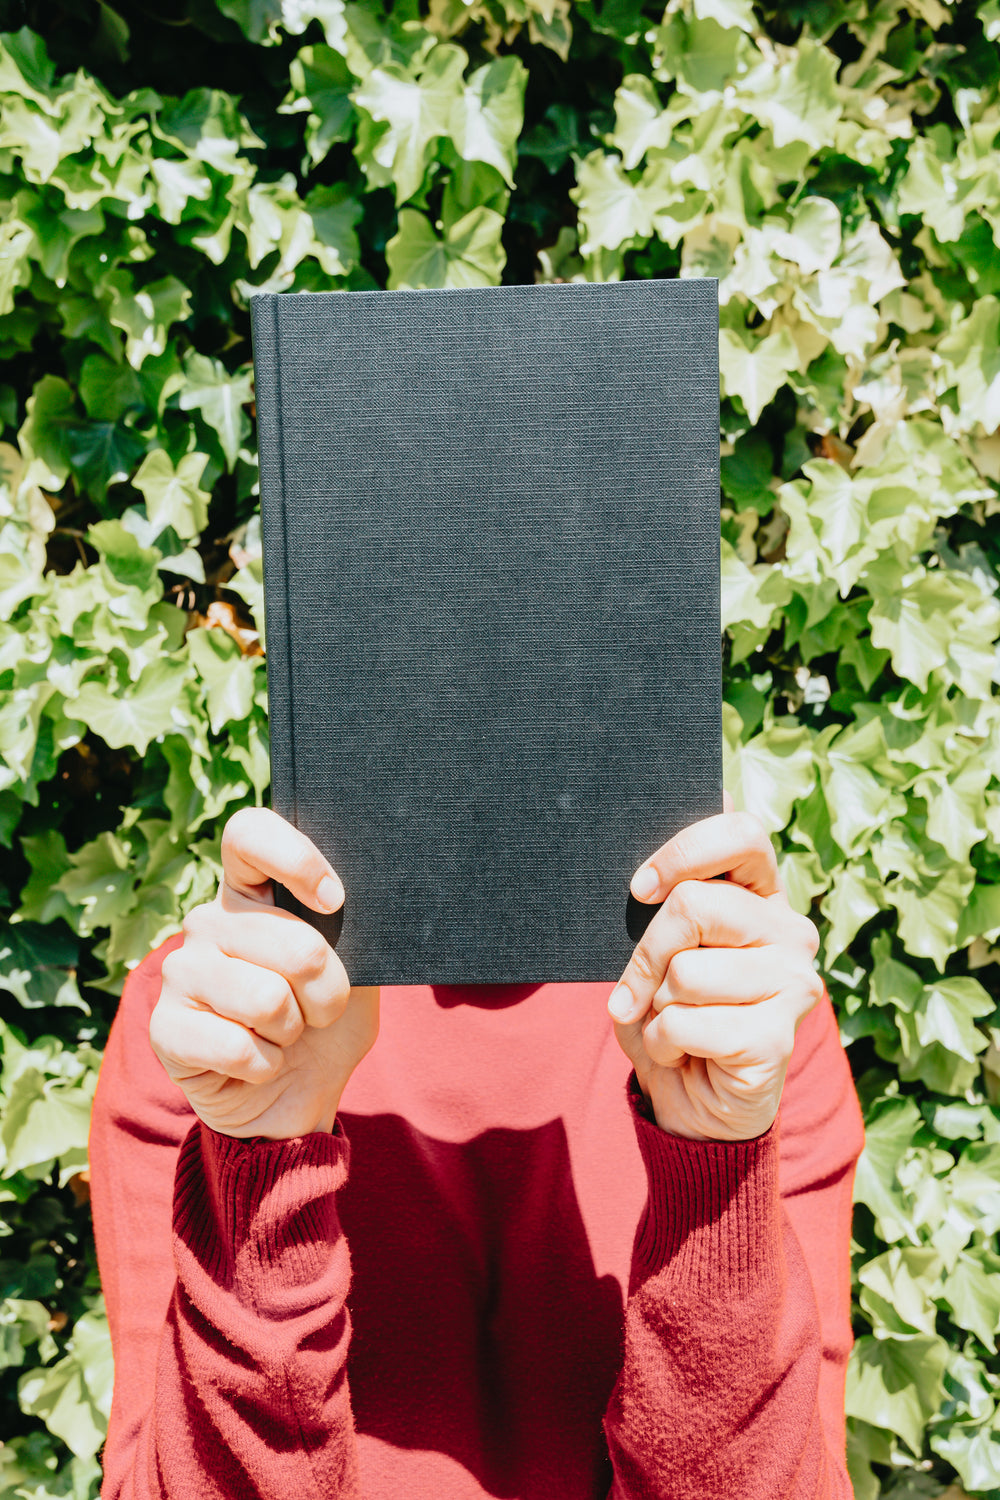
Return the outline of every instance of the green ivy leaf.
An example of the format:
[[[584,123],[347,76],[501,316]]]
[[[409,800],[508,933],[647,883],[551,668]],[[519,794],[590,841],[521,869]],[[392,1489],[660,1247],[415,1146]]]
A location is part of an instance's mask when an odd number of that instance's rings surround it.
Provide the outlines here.
[[[916,1331],[931,1335],[935,1335],[937,1309],[932,1299],[939,1293],[943,1259],[933,1247],[896,1246],[866,1263],[858,1273],[861,1286],[860,1303],[879,1331],[907,1335]]]
[[[24,922],[0,932],[0,987],[9,991],[26,1010],[45,1006],[74,1007],[89,1014],[89,1009],[80,996],[76,981],[76,965],[79,947],[75,939],[59,926],[44,926],[31,922]]]
[[[315,242],[312,251],[328,276],[345,276],[358,264],[360,252],[359,240],[355,227],[363,214],[362,204],[350,194],[342,183],[329,187],[316,187],[305,198],[305,207],[312,221]]]
[[[947,661],[953,634],[953,623],[950,618],[957,602],[953,581],[946,577],[925,573],[887,594],[877,587],[870,613],[872,645],[890,652],[893,667],[898,675],[916,684],[922,691],[926,691],[929,675]]]
[[[78,421],[73,394],[67,383],[58,377],[46,375],[35,386],[27,401],[27,418],[19,433],[21,448],[28,456],[39,459],[47,471],[41,483],[58,489],[68,476],[71,468],[70,428]]]
[[[549,173],[554,174],[564,166],[568,158],[576,152],[582,141],[580,114],[570,105],[560,101],[549,106],[541,120],[523,135],[519,142],[519,155],[538,158]]]
[[[30,877],[21,892],[18,916],[22,921],[46,924],[54,922],[68,914],[69,906],[65,896],[56,889],[58,881],[71,866],[63,834],[56,828],[50,828],[37,835],[26,835],[21,838],[21,849],[30,866]]]
[[[991,1353],[996,1353],[996,1336],[1000,1323],[1000,1258],[986,1247],[978,1246],[962,1252],[944,1281],[943,1296],[951,1310],[953,1319],[959,1326],[972,1332]]]
[[[977,421],[988,434],[994,432],[1000,424],[1000,301],[993,295],[982,298],[975,303],[969,316],[963,320],[940,342],[938,351],[958,392],[960,417],[968,427]]]
[[[899,918],[899,933],[908,952],[931,960],[942,973],[956,945],[959,926],[974,880],[973,873],[949,865],[939,877],[917,882],[901,878],[885,885],[885,900],[896,908]]]
[[[772,726],[753,737],[732,754],[727,768],[726,783],[738,808],[751,812],[762,821],[769,832],[778,832],[786,827],[795,804],[806,797],[813,785],[815,769],[809,732],[803,728]]]
[[[738,397],[743,403],[751,423],[756,423],[765,407],[772,401],[780,388],[785,384],[790,373],[798,367],[799,355],[795,343],[787,329],[772,333],[755,343],[747,344],[735,330],[723,327],[720,331],[720,370],[724,395]]]
[[[855,726],[836,735],[827,745],[825,758],[820,761],[820,773],[831,816],[831,833],[837,844],[848,856],[863,853],[871,844],[873,834],[887,822],[892,810],[901,810],[892,792],[866,763],[884,754],[884,741],[878,720],[874,720],[862,729]]]
[[[400,210],[398,230],[386,246],[390,288],[449,287],[498,285],[505,260],[501,239],[503,218],[494,211],[480,206],[446,228],[440,239],[427,218],[413,209]]]
[[[372,120],[387,126],[371,144],[371,158],[392,178],[398,205],[415,196],[421,185],[436,140],[450,134],[453,111],[462,94],[466,54],[461,48],[444,42],[430,52],[417,77],[395,62],[374,68],[354,95],[355,104],[366,111]]]
[[[494,61],[472,72],[464,89],[453,105],[449,123],[449,133],[458,155],[468,161],[482,162],[495,167],[509,186],[513,187],[517,152],[517,142],[523,125],[524,99],[527,71],[519,58],[508,56]]]
[[[93,1093],[97,1073],[89,1073],[86,1087],[78,1086],[78,1081],[47,1077],[40,1068],[28,1066],[10,1083],[5,1082],[6,1099],[0,1138],[5,1154],[5,1175],[24,1172],[37,1176],[49,1176],[54,1161],[70,1157],[73,1170],[85,1164]]]
[[[136,463],[146,450],[146,442],[129,427],[115,422],[93,422],[71,426],[69,430],[70,459],[78,485],[102,504],[105,500],[109,486],[127,479]]]
[[[69,857],[69,868],[58,880],[55,887],[70,903],[77,932],[85,937],[98,928],[108,926],[118,912],[130,904],[135,877],[132,869],[129,851],[113,833],[103,833]]]
[[[890,1337],[878,1339],[865,1335],[857,1341],[852,1351],[848,1369],[846,1413],[897,1433],[917,1456],[922,1452],[924,1426],[937,1410],[944,1397],[944,1375],[947,1364],[948,1346],[942,1338],[924,1335],[903,1339]]]
[[[289,73],[291,89],[278,111],[285,114],[307,113],[305,143],[309,162],[314,166],[324,160],[335,143],[350,140],[355,119],[355,110],[350,96],[356,82],[341,54],[330,47],[321,44],[302,48],[291,62]]]
[[[954,1422],[945,1431],[932,1431],[929,1440],[931,1448],[955,1467],[963,1483],[970,1493],[987,1493],[1000,1487],[1000,1434],[996,1430],[994,1422],[976,1423],[964,1423]]]
[[[147,357],[162,355],[166,349],[169,331],[173,324],[187,318],[191,304],[191,292],[176,278],[170,275],[136,288],[129,273],[121,269],[106,276],[105,283],[111,298],[107,316],[111,324],[123,330],[126,336],[126,356],[130,364],[138,370]]]
[[[936,1042],[951,1052],[974,1063],[979,1053],[986,1049],[988,1038],[975,1027],[975,1020],[992,1014],[995,1008],[992,998],[978,981],[970,977],[955,977],[936,980],[924,987],[920,1000],[914,1010],[917,1035],[922,1046],[929,1046]]]
[[[86,1314],[75,1324],[70,1353],[55,1365],[31,1371],[20,1377],[17,1397],[25,1414],[42,1418],[49,1430],[62,1439],[77,1457],[89,1458],[95,1455],[105,1441],[110,1405],[112,1374],[110,1338],[105,1315],[94,1312]]]
[[[217,435],[229,469],[233,469],[241,447],[250,430],[249,420],[243,408],[253,399],[252,373],[248,368],[232,375],[219,360],[193,352],[184,362],[185,381],[178,398],[179,407],[184,411],[197,410]],[[205,524],[203,519],[196,528],[200,531]],[[191,535],[182,531],[175,526],[180,535]]]
[[[72,714],[115,748],[133,748],[141,755],[145,754],[151,740],[174,727],[173,710],[178,701],[186,669],[184,662],[161,658],[145,668],[136,682],[124,690],[116,684],[92,679],[86,681],[71,707]]]
[[[230,721],[247,719],[253,705],[255,670],[263,658],[243,656],[237,642],[223,630],[215,628],[198,628],[188,633],[187,640],[189,655],[206,687],[210,727],[213,733],[219,733]]]
[[[799,42],[792,57],[781,65],[773,75],[769,69],[755,69],[748,78],[744,106],[757,119],[770,126],[776,147],[781,148],[793,142],[801,142],[818,151],[828,145],[843,109],[837,87],[838,59],[826,48],[804,36]]]
[[[237,22],[250,41],[267,44],[278,41],[278,27],[294,34],[301,34],[312,20],[319,20],[331,45],[340,45],[347,34],[344,14],[344,0],[216,0],[219,10]]]
[[[105,521],[92,526],[88,533],[88,541],[100,554],[100,579],[111,596],[129,590],[139,591],[150,604],[159,599],[161,591],[158,569],[160,555],[156,549],[142,547],[134,536],[119,521]],[[128,608],[127,604],[109,600],[109,605],[123,620]],[[144,625],[146,617],[145,611],[139,623]]]
[[[905,1153],[921,1123],[920,1112],[911,1098],[895,1097],[880,1102],[866,1123],[865,1145],[857,1166],[854,1188],[854,1201],[866,1204],[876,1217],[882,1237],[890,1244],[904,1238],[916,1239],[911,1217],[905,1205],[897,1173]]]
[[[652,219],[655,203],[649,192],[625,174],[620,158],[594,150],[577,166],[577,186],[570,195],[578,205],[582,235],[581,252],[587,256],[602,248],[613,250],[635,238],[646,239],[652,234]]]
[[[206,454],[196,452],[184,454],[176,468],[163,450],[156,450],[147,455],[132,481],[144,498],[147,516],[154,536],[170,526],[182,540],[196,538],[206,525],[210,495],[199,486],[208,460]]]
[[[821,911],[829,920],[824,942],[824,956],[827,966],[850,946],[860,929],[883,909],[885,898],[882,883],[870,858],[866,858],[844,865],[834,873],[830,890],[821,903]]]

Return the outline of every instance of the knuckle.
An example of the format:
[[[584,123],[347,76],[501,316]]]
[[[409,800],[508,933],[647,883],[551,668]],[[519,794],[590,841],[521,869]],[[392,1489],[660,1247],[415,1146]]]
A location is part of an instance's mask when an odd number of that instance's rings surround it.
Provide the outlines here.
[[[678,1049],[670,1036],[669,1021],[665,1013],[657,1017],[645,1030],[643,1037],[643,1044],[646,1055],[654,1064],[666,1065],[676,1058]]]
[[[696,947],[700,941],[699,913],[704,916],[706,908],[706,901],[712,900],[716,893],[707,888],[706,882],[690,879],[679,882],[672,890],[665,903],[674,917],[680,919],[684,924],[684,938]]]
[[[255,1007],[255,1021],[277,1024],[288,1019],[292,995],[289,985],[283,976],[269,971],[261,971]]]
[[[339,1020],[346,1009],[350,995],[350,984],[345,973],[333,977],[328,987],[325,988],[322,998],[315,1005],[310,1007],[310,1019],[315,1026],[324,1027],[332,1024]]]
[[[749,847],[772,850],[771,839],[764,825],[756,814],[749,811],[740,811],[733,814],[735,830],[739,839]]]
[[[804,970],[804,987],[808,1003],[805,1013],[811,1011],[823,998],[825,991],[825,985],[821,974],[810,964]]]
[[[794,1026],[788,1025],[780,1029],[775,1041],[775,1054],[783,1068],[787,1068],[793,1054],[795,1037]]]
[[[802,946],[806,949],[811,960],[818,954],[820,945],[820,935],[815,923],[809,918],[803,915],[797,914]]]
[[[162,1062],[164,1053],[165,1030],[162,1000],[154,1008],[150,1016],[149,1029],[149,1037],[151,1046],[155,1054]]]
[[[245,807],[238,810],[231,815],[225,824],[222,837],[222,844],[224,848],[241,842],[245,835],[252,831],[259,818],[260,809]]]
[[[274,1063],[265,1058],[249,1036],[245,1040],[241,1040],[235,1044],[231,1064],[233,1071],[245,1077],[255,1080],[264,1080],[274,1075],[276,1069]]]
[[[698,990],[698,959],[696,950],[684,950],[674,955],[668,967],[665,978],[673,997],[679,999],[687,996]]]
[[[782,1067],[786,1067],[792,1055],[795,1038],[795,1027],[793,1019],[782,1010],[774,1012],[763,1030],[761,1038],[761,1049],[768,1058]]]
[[[205,972],[205,949],[201,943],[187,942],[181,947],[168,954],[163,962],[161,971],[162,981],[161,994],[187,995],[192,988],[196,987],[198,978]]]
[[[306,886],[316,883],[320,875],[319,857],[309,844],[304,841],[293,848],[283,860],[283,878],[285,883]]]
[[[227,821],[224,827],[221,840],[220,853],[223,866],[225,869],[230,858],[238,853],[252,831],[253,824],[249,820],[249,816],[255,809],[243,808],[234,813]]]
[[[338,972],[334,973],[331,977],[330,989],[331,1001],[341,1010],[345,1008],[349,1000],[352,987],[348,976],[341,965]]]
[[[289,971],[297,977],[314,977],[322,972],[326,964],[327,956],[327,946],[322,936],[305,922],[298,922],[298,929],[289,943],[287,964]]]
[[[216,907],[214,903],[204,903],[191,909],[184,918],[182,928],[185,937],[195,939],[203,936],[208,932],[216,913]]]
[[[692,879],[684,879],[677,883],[670,892],[666,903],[674,914],[682,917],[689,915],[695,903],[701,895],[701,883]]]
[[[631,966],[634,976],[642,983],[647,984],[659,981],[659,967],[646,945],[639,944],[633,952]]]
[[[184,963],[181,957],[183,950],[174,950],[164,958],[161,968],[161,997],[165,989],[179,989],[183,987],[183,975]]]

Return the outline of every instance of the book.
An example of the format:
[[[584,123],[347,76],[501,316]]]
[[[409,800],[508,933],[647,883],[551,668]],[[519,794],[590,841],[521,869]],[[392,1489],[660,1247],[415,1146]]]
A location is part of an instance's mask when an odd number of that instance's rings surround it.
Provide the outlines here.
[[[716,281],[689,279],[403,291],[258,294],[252,304],[262,523],[273,806],[315,842],[343,879],[348,902],[334,918],[317,917],[282,891],[278,900],[325,932],[355,984],[513,984],[616,979],[654,907],[638,908],[627,892],[634,869],[685,825],[722,810],[718,326]]]

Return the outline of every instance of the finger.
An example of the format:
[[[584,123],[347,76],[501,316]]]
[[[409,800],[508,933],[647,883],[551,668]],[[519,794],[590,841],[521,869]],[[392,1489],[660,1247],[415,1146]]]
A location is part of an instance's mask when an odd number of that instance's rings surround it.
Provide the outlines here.
[[[724,790],[723,793],[724,813],[733,813],[735,805],[732,795],[728,791]]]
[[[187,1009],[180,1005],[160,1002],[154,1010],[150,1022],[150,1040],[154,1051],[173,1081],[178,1083],[207,1071],[253,1084],[269,1082],[280,1072],[284,1061],[283,1050],[238,1023],[207,1010]]]
[[[712,1060],[731,1068],[738,1067],[751,1070],[746,1080],[748,1087],[755,1085],[754,1070],[771,1074],[786,1067],[793,1049],[797,1020],[793,1009],[779,997],[754,1006],[669,1006],[644,1024],[642,1037],[643,1049],[652,1062],[665,1066],[674,1066],[680,1056],[693,1056]]]
[[[339,909],[345,899],[342,883],[329,863],[307,836],[268,808],[246,808],[229,818],[223,834],[221,851],[225,882],[235,891],[259,902],[269,893],[269,882],[275,879],[312,910],[329,913]]]
[[[700,821],[681,831],[640,867],[632,878],[631,891],[635,899],[649,903],[663,901],[676,884],[683,880],[706,880],[721,876],[764,897],[783,896],[774,850],[763,824],[751,814],[743,812],[726,812]]]
[[[808,919],[791,910],[783,900],[767,900],[736,884],[718,880],[685,881],[675,886],[647,928],[608,1003],[613,1018],[624,1023],[642,1017],[649,1008],[675,954],[702,946],[732,949],[777,945],[803,950],[811,960],[818,948],[817,930]]]
[[[656,1014],[671,1005],[696,1006],[753,1006],[782,996],[799,1019],[817,1004],[823,993],[822,980],[805,954],[799,951],[768,946],[737,951],[718,948],[703,948],[678,952],[669,963],[663,982],[652,998],[652,1009]]]
[[[317,930],[297,916],[274,907],[267,907],[224,886],[214,903],[194,909],[184,923],[185,935],[200,945],[215,947],[231,958],[277,973],[289,984],[304,1021],[310,1026],[326,1027],[341,1015],[350,986],[342,961]]]
[[[293,990],[287,980],[278,972],[233,958],[213,947],[192,943],[169,957],[176,960],[164,973],[164,985],[168,998],[183,1009],[208,1010],[243,1026],[280,1047],[290,1046],[302,1033],[306,1024]]]

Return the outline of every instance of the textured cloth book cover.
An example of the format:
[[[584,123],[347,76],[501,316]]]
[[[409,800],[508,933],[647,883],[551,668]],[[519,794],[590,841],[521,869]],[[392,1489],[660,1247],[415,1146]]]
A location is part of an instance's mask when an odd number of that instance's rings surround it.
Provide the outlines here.
[[[634,946],[625,917],[632,871],[681,826],[721,810],[717,283],[695,279],[411,291],[257,295],[252,304],[264,556],[273,805],[315,841],[343,878],[348,895],[342,923],[302,914],[334,940],[353,983],[502,983],[616,979]]]

